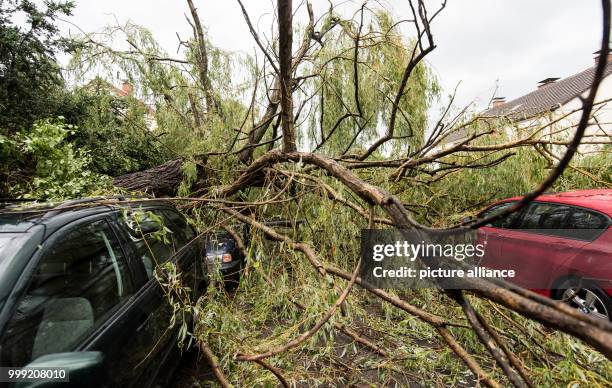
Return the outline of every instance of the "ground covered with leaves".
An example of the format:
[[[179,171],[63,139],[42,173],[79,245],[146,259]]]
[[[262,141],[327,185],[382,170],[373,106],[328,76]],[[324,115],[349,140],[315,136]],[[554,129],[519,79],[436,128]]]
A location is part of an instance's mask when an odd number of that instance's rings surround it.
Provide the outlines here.
[[[372,295],[365,289],[355,288],[345,302],[345,308],[336,314],[308,340],[294,348],[265,360],[268,368],[254,362],[238,361],[235,355],[264,352],[282,345],[312,327],[337,300],[334,283],[342,289],[348,281],[330,278],[325,283],[304,256],[255,232],[245,248],[249,253],[239,286],[222,287],[220,278],[196,304],[200,314],[193,331],[196,341],[206,341],[218,358],[219,364],[231,383],[237,386],[274,386],[281,383],[270,369],[274,369],[293,386],[473,386],[481,384],[429,324]],[[547,387],[566,386],[606,387],[612,379],[612,363],[599,353],[568,335],[548,328],[492,302],[468,296],[472,304],[501,336],[519,359],[534,385]],[[317,208],[317,217],[296,227],[282,229],[301,241],[311,241],[325,246],[326,260],[350,272],[359,256],[358,227],[348,211],[330,205]],[[459,306],[438,289],[385,291],[453,324],[450,330],[457,339],[496,380],[505,381],[504,375],[469,326]],[[177,386],[216,386],[205,359],[196,346],[189,354],[187,361],[177,373]]]

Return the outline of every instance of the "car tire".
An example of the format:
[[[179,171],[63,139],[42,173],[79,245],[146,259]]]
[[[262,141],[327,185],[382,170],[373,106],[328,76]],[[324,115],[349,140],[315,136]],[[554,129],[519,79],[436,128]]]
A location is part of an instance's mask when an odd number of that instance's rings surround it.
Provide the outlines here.
[[[612,299],[594,283],[587,280],[576,278],[570,278],[561,283],[556,289],[554,293],[555,299],[564,301],[570,306],[595,317],[612,321]]]

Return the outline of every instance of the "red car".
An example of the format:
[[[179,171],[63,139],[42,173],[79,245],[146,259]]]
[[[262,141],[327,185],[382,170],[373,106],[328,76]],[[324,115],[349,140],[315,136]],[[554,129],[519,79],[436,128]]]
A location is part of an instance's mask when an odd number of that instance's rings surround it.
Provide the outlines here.
[[[478,229],[478,241],[487,245],[481,265],[494,269],[515,269],[515,279],[509,280],[516,284],[552,298],[565,301],[575,308],[603,319],[612,320],[612,221],[612,189],[594,189],[542,195],[522,210]],[[483,211],[480,216],[488,216],[500,211],[522,198],[514,197],[495,203]]]

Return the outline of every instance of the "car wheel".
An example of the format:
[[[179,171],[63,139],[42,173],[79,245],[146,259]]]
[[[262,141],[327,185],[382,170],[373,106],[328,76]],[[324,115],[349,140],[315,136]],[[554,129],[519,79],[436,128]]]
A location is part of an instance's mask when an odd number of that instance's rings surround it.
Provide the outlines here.
[[[557,299],[562,300],[572,307],[577,309],[582,312],[601,319],[612,320],[612,301],[609,296],[593,283],[588,281],[577,279],[569,279],[560,286],[557,295]]]

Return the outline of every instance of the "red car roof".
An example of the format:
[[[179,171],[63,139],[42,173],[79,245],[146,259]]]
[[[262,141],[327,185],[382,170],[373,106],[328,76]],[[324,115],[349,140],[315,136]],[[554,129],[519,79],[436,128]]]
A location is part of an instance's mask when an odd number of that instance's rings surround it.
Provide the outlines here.
[[[587,190],[579,190],[567,192],[544,194],[538,197],[536,200],[541,201],[553,202],[584,207],[604,213],[611,217],[612,217],[612,189],[589,189]],[[504,202],[510,200],[518,200],[522,198],[520,195],[500,202]]]

